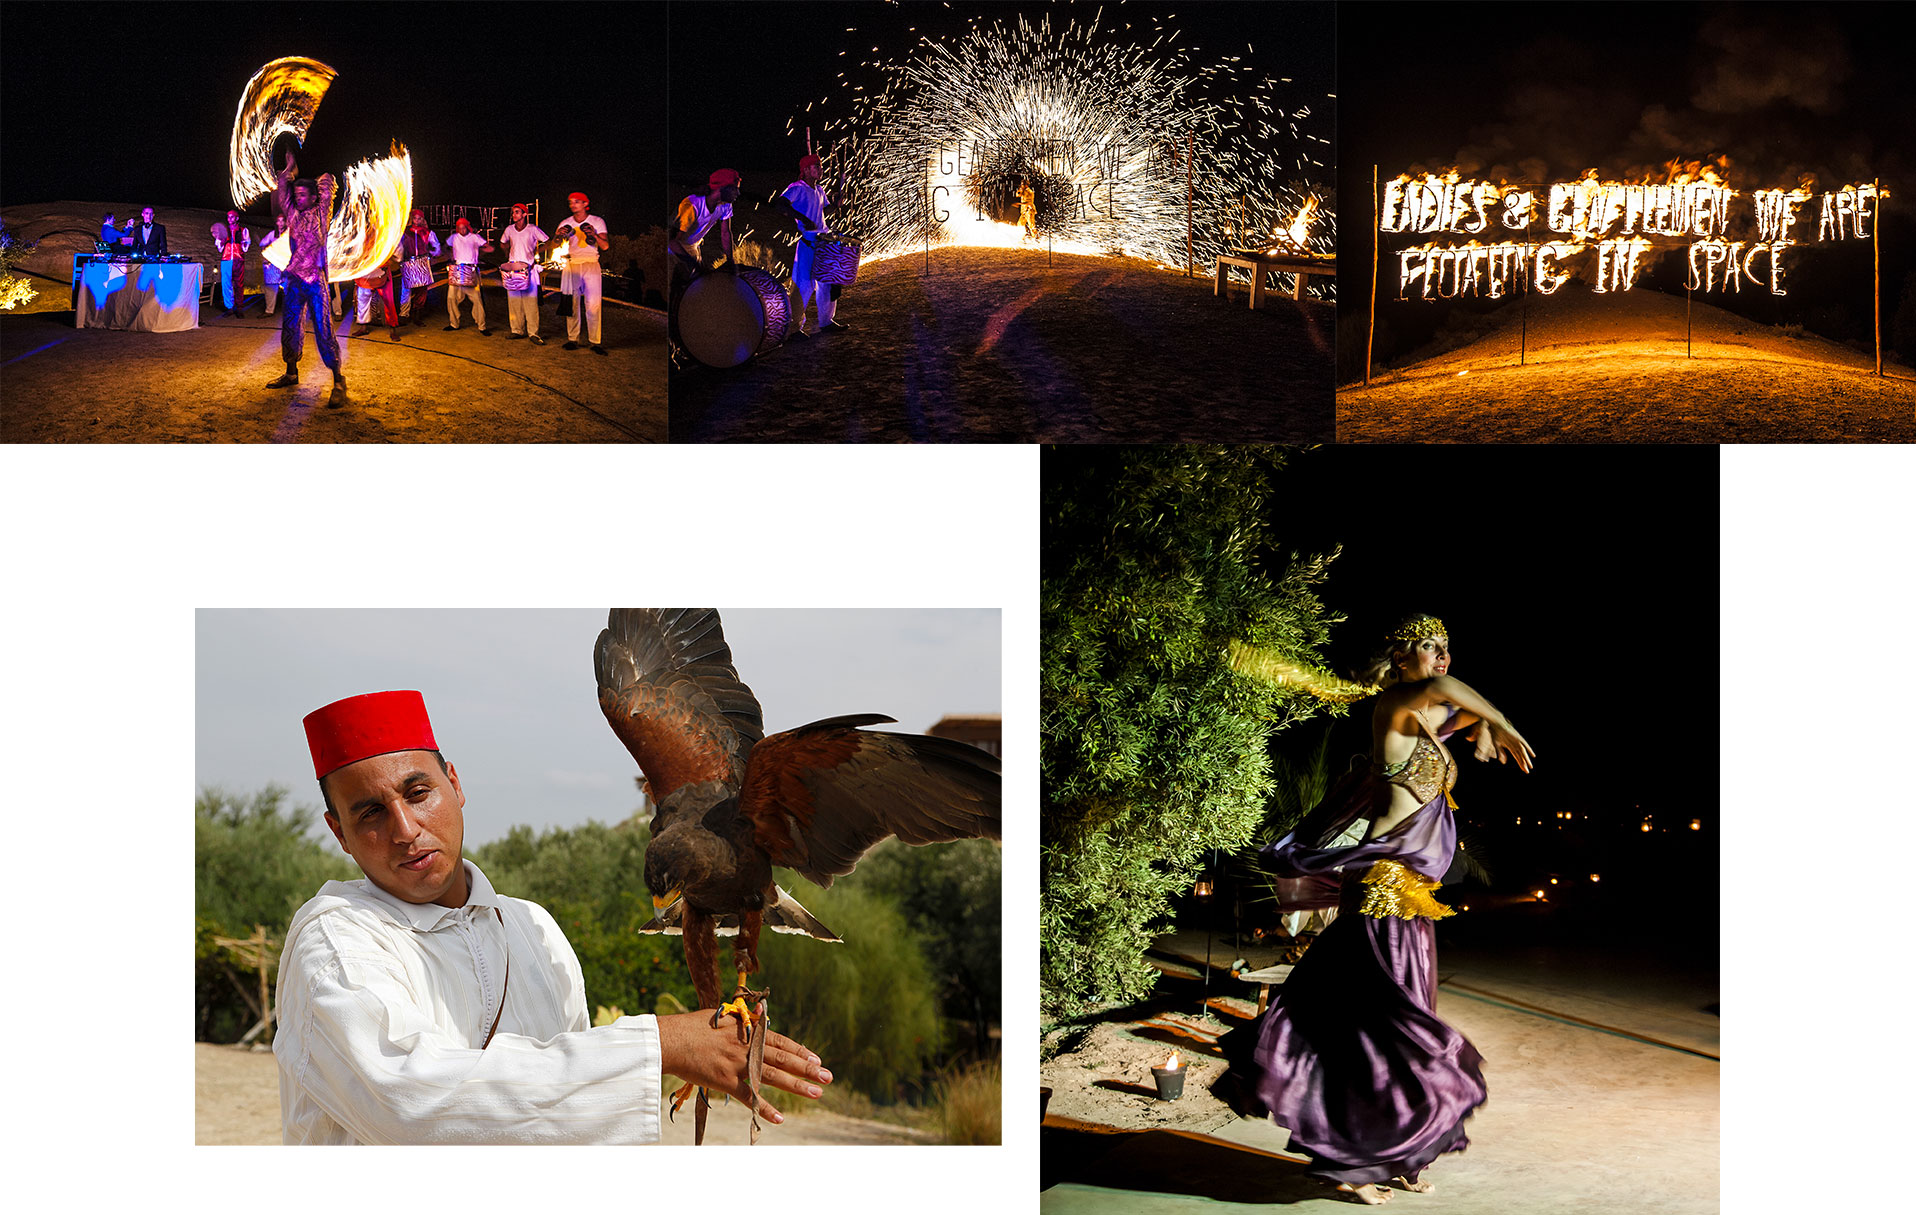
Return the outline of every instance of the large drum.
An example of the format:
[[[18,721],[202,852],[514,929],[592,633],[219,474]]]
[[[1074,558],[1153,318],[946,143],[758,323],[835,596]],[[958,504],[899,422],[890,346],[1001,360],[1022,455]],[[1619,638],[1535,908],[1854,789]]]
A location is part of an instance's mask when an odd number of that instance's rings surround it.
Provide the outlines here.
[[[524,292],[531,290],[533,284],[531,270],[528,263],[521,261],[507,261],[499,266],[502,285],[509,291]]]
[[[724,368],[740,365],[755,355],[777,347],[785,340],[789,318],[789,299],[783,285],[772,275],[756,267],[742,266],[703,273],[689,281],[678,301],[673,325],[680,345],[699,362],[711,367]]]
[[[452,285],[464,288],[476,287],[478,281],[478,268],[477,264],[459,263],[454,263],[448,266],[448,281]]]
[[[402,283],[411,290],[429,286],[433,278],[429,257],[423,256],[405,260],[402,276]]]
[[[808,236],[814,248],[812,268],[815,281],[836,285],[850,285],[856,282],[861,252],[860,244],[837,234],[826,232]]]

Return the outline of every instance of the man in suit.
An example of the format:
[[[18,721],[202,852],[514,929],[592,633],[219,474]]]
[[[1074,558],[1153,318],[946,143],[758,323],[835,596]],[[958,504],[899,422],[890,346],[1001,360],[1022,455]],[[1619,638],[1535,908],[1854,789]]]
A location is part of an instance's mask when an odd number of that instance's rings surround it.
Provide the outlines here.
[[[167,254],[165,226],[154,222],[154,209],[150,206],[142,209],[140,222],[131,226],[132,252],[135,256],[163,256]]]

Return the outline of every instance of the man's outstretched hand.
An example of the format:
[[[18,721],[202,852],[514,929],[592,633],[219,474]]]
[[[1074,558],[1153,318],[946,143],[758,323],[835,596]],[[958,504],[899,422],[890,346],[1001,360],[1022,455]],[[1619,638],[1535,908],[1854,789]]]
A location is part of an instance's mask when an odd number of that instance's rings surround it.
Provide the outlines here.
[[[748,1094],[748,1040],[733,1017],[722,1018],[714,1027],[712,1010],[658,1016],[663,1072],[744,1101]],[[763,1061],[762,1083],[808,1098],[817,1098],[833,1077],[813,1052],[781,1034],[767,1032]],[[762,1095],[755,1112],[774,1124],[785,1120]]]

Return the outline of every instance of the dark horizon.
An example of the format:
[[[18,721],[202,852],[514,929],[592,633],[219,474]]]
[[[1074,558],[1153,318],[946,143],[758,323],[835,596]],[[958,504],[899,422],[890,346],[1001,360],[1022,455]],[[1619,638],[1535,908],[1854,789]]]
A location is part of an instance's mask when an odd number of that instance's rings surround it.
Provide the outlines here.
[[[602,32],[586,38],[606,56],[589,68],[554,63],[561,26],[528,33],[525,19],[543,8],[497,4],[337,4],[255,7],[232,4],[56,4],[7,0],[3,104],[8,117],[4,157],[5,204],[132,199],[162,207],[232,207],[227,158],[234,116],[247,81],[266,63],[288,55],[314,58],[338,70],[298,158],[303,175],[340,174],[357,161],[385,156],[395,138],[412,152],[416,204],[486,206],[539,199],[545,217],[564,214],[567,194],[582,191],[615,236],[663,222],[651,205],[664,165],[664,65],[636,73],[621,72],[618,49],[658,38],[665,20],[665,3],[590,6],[586,21]],[[162,66],[77,88],[66,44],[76,41]],[[247,215],[271,214],[269,195],[248,204]],[[511,83],[504,65],[515,61],[521,85]]]

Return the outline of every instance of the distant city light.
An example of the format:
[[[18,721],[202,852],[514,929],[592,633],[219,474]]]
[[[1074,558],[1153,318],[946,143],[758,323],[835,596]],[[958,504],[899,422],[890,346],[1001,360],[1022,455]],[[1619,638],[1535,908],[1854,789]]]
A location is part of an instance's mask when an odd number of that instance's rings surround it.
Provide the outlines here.
[[[1700,820],[1696,819],[1692,819],[1690,823],[1690,829],[1695,830],[1700,830]]]
[[[1589,880],[1594,883],[1599,881],[1600,879],[1599,875],[1595,873],[1589,874]]]

